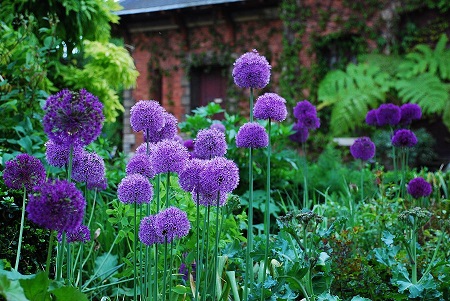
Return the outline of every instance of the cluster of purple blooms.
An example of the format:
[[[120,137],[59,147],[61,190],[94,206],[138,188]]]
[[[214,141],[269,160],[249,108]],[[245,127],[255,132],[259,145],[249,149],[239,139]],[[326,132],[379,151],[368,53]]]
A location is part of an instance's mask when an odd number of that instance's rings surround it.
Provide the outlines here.
[[[432,192],[432,188],[431,184],[421,177],[416,177],[409,182],[407,188],[408,193],[414,198],[419,199],[417,198],[429,196]]]
[[[315,106],[311,104],[308,100],[304,100],[297,103],[293,110],[293,114],[297,121],[293,127],[294,133],[290,137],[291,140],[298,143],[304,143],[308,139],[310,130],[314,130],[320,128],[320,120],[317,115],[317,111]]]
[[[359,159],[363,161],[366,161],[371,159],[374,157],[376,148],[374,143],[373,143],[369,137],[360,137],[362,138],[357,138],[354,142],[350,147],[350,152],[355,159]]]
[[[88,189],[105,189],[107,184],[103,159],[96,154],[85,151],[84,148],[100,135],[104,119],[102,103],[95,96],[84,89],[77,91],[72,91],[65,89],[53,95],[49,96],[44,106],[43,128],[49,139],[46,143],[46,159],[48,164],[52,166],[69,168],[69,164],[73,166],[71,176],[75,181],[84,183]],[[85,242],[90,239],[89,229],[82,224],[85,215],[86,201],[80,191],[76,188],[75,184],[66,180],[58,180],[46,179],[46,174],[44,166],[38,159],[26,154],[21,154],[14,159],[6,163],[4,175],[5,183],[9,188],[16,189],[26,188],[30,192],[29,199],[26,209],[29,219],[36,224],[45,228],[59,232],[60,237],[63,232],[67,233],[68,241],[73,242],[78,241]]]

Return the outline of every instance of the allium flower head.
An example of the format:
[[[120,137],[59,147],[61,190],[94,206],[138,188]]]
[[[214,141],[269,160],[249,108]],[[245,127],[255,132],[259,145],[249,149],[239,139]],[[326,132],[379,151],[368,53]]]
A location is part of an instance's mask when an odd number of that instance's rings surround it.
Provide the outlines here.
[[[207,162],[204,168],[200,174],[200,183],[199,192],[215,192],[219,191],[224,192],[230,192],[234,190],[238,186],[239,180],[239,170],[236,164],[231,160],[227,159],[223,157],[217,157]]]
[[[222,123],[218,122],[214,122],[216,123],[211,124],[210,128],[213,129],[215,129],[223,133],[227,132],[225,127]]]
[[[180,135],[176,134],[178,135],[175,135],[172,139],[180,143],[181,144],[185,143],[184,142],[184,140]]]
[[[257,98],[256,102],[254,106],[253,113],[255,118],[265,120],[270,119],[274,121],[280,122],[286,119],[287,115],[286,101],[282,97],[275,93],[265,93]]]
[[[217,156],[224,156],[227,151],[227,145],[224,133],[218,130],[209,128],[198,131],[194,146],[193,157],[201,159],[210,159]]]
[[[363,137],[356,139],[354,143],[350,146],[350,151],[352,155],[355,159],[360,159],[364,161],[366,161],[374,157],[375,153],[375,145],[371,140],[370,138],[366,137]]]
[[[102,111],[103,105],[97,97],[83,89],[78,92],[70,91],[66,89],[48,97],[44,107],[45,113],[43,120],[44,130],[50,139],[59,144],[71,144],[88,145],[98,137],[101,132],[104,116]]]
[[[48,140],[45,144],[46,148],[46,159],[49,165],[59,167],[63,167],[67,165],[69,161],[70,150],[70,146],[66,143],[60,144],[57,143],[52,140]],[[83,150],[82,146],[77,145],[73,145],[73,155],[72,153],[73,158],[79,156]]]
[[[269,83],[270,77],[271,67],[267,60],[264,56],[259,55],[255,48],[252,52],[248,52],[244,54],[235,61],[234,66],[232,73],[233,78],[236,85],[241,88],[256,88],[261,89],[265,87]]]
[[[400,120],[401,116],[400,109],[397,105],[390,103],[386,104],[383,104],[378,107],[376,117],[377,115],[377,122],[379,126],[390,125],[390,126],[394,126],[398,124]]]
[[[193,190],[197,188],[201,185],[200,178],[200,174],[205,167],[207,160],[196,159],[194,158],[187,161],[185,165],[183,170],[179,174],[179,184],[182,189],[188,192],[192,192]]]
[[[293,114],[297,119],[301,119],[305,114],[310,114],[317,115],[317,111],[314,105],[312,105],[308,100],[304,100],[297,103],[293,110]]]
[[[194,149],[194,140],[190,139],[186,140],[185,140],[183,144],[188,150],[189,151],[193,151]]]
[[[142,175],[138,174],[131,174],[123,178],[118,187],[117,192],[118,198],[121,202],[126,203],[138,203],[136,204],[148,203],[152,200],[153,196],[153,188],[151,184],[147,178]]]
[[[407,129],[400,129],[395,132],[391,140],[393,146],[398,147],[412,147],[416,145],[418,141],[416,135],[411,131]]]
[[[378,126],[377,113],[377,109],[372,109],[367,112],[365,120],[368,125],[373,126]]]
[[[91,240],[91,237],[89,228],[85,225],[80,225],[80,226],[76,228],[73,232],[67,232],[66,234],[67,242],[70,243],[78,242],[85,243]],[[62,232],[59,232],[57,237],[60,242],[62,241]]]
[[[309,136],[309,130],[306,128],[299,126],[299,124],[297,122],[295,125],[294,123],[293,130],[295,131],[294,134],[290,135],[289,138],[291,141],[299,143],[305,143]]]
[[[164,114],[165,112],[164,108],[157,102],[153,100],[139,100],[130,110],[130,123],[133,130],[137,132],[142,131],[146,132],[147,128],[150,132],[157,132],[164,126],[165,122]]]
[[[159,236],[164,238],[164,242],[167,238],[167,242],[171,242],[176,238],[181,238],[185,236],[189,233],[190,227],[190,223],[185,212],[175,207],[170,207],[156,214],[155,226],[156,224],[156,234]]]
[[[144,244],[148,246],[150,246],[154,244],[160,244],[164,243],[164,237],[159,236],[157,232],[156,225],[155,220],[156,222],[156,215],[151,215],[143,218],[140,223],[139,229],[139,233],[138,233],[140,241]]]
[[[310,130],[319,128],[320,126],[320,120],[317,116],[316,114],[310,113],[304,113],[298,120],[298,126],[302,128],[306,128]]]
[[[178,129],[177,124],[178,126],[178,122],[174,115],[171,114],[165,111],[164,111],[163,115],[164,119],[164,125],[159,130],[155,130],[151,128],[147,129],[149,130],[144,130],[144,141],[148,141],[154,143],[161,141],[165,139],[172,139],[177,135]]]
[[[228,193],[219,191],[213,192],[205,192],[193,191],[192,194],[192,198],[195,204],[199,203],[199,205],[207,207],[212,206],[217,206],[217,200],[219,196],[219,207],[221,207],[225,205],[227,200],[227,194]]]
[[[126,166],[126,173],[127,175],[132,174],[140,174],[148,178],[153,178],[155,175],[149,156],[145,154],[139,153],[133,156],[128,162]]]
[[[422,114],[421,108],[419,105],[415,104],[411,104],[407,103],[409,104],[404,104],[400,107],[401,115],[400,124],[404,125],[408,125],[409,124],[414,120],[418,120],[421,118]]]
[[[35,187],[35,193],[31,195],[28,203],[26,209],[28,213],[28,217],[31,221],[40,226],[51,230],[55,230],[59,232],[74,232],[82,223],[85,212],[86,202],[81,193],[76,187],[74,183],[70,183],[65,180],[52,180]]]
[[[105,189],[104,185],[105,181],[105,166],[103,158],[97,154],[92,152],[82,151],[80,155],[74,156],[72,174],[72,179],[78,182],[85,183],[88,187],[93,188]]]
[[[152,163],[154,172],[157,174],[171,172],[179,173],[183,170],[185,162],[189,157],[189,153],[187,149],[182,145],[176,141],[166,139],[155,144],[155,145],[150,154],[150,159]]]
[[[416,198],[425,197],[430,195],[432,191],[432,187],[430,183],[429,183],[424,179],[420,177],[419,177],[412,179],[408,184],[407,189],[408,193],[414,198]]]
[[[29,191],[33,190],[33,186],[40,185],[45,181],[46,176],[46,172],[42,162],[38,159],[30,155],[26,154],[19,154],[13,159],[5,163],[5,168],[3,172],[3,176],[4,182],[6,186],[12,189],[18,190],[24,187]]]
[[[260,148],[267,147],[268,143],[268,135],[265,130],[265,128],[256,122],[248,122],[241,126],[236,136],[236,146],[239,148]]]
[[[135,153],[136,154],[149,154],[151,153],[153,149],[156,144],[157,143],[148,143],[148,146],[146,142],[144,142],[136,148]]]

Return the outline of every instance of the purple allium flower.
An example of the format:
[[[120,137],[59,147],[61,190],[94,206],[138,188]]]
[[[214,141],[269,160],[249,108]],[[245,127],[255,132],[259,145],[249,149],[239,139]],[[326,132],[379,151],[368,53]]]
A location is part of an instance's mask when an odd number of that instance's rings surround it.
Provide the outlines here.
[[[227,200],[227,193],[218,191],[212,192],[205,192],[193,191],[192,194],[192,199],[196,205],[198,201],[198,204],[206,207],[211,206],[216,206],[217,204],[217,199],[219,196],[219,207],[221,207],[225,205]]]
[[[81,193],[76,187],[74,183],[70,183],[65,180],[50,180],[39,186],[35,186],[35,193],[31,195],[26,209],[28,213],[28,217],[31,221],[40,226],[51,230],[55,230],[61,232],[74,232],[82,223],[85,212],[86,202]]]
[[[157,174],[171,172],[179,173],[183,170],[185,162],[189,157],[189,153],[187,149],[182,145],[176,141],[167,139],[156,143],[150,154],[150,159],[152,163],[154,172]]]
[[[295,133],[289,136],[289,139],[294,142],[301,143],[305,143],[309,136],[309,130],[306,128],[302,127],[301,128],[297,122],[295,125],[294,123],[293,129],[295,132]]]
[[[266,58],[258,54],[257,50],[254,49],[252,52],[248,52],[244,54],[235,61],[234,66],[232,73],[233,78],[236,85],[241,88],[256,88],[261,89],[265,87],[269,83],[270,77],[271,67]]]
[[[184,142],[184,140],[180,135],[176,134],[178,135],[175,135],[172,139],[180,143],[181,144],[185,143]]]
[[[60,144],[57,143],[52,140],[48,140],[45,144],[46,148],[46,159],[49,165],[59,167],[63,167],[67,165],[69,161],[70,150],[70,146],[66,143]],[[73,155],[72,153],[73,158],[80,155],[83,149],[80,145],[74,145],[73,148]]]
[[[380,126],[378,125],[377,114],[377,109],[372,109],[367,112],[365,120],[368,125],[373,126]]]
[[[91,240],[91,237],[89,228],[85,225],[80,225],[80,226],[76,228],[73,232],[66,232],[66,236],[68,244],[69,243],[78,242],[85,243]],[[62,242],[62,232],[59,232],[57,237],[58,241]]]
[[[131,108],[130,113],[130,123],[133,130],[137,132],[149,130],[151,132],[157,132],[164,126],[165,122],[164,114],[165,112],[164,108],[157,102],[153,100],[140,100]]]
[[[268,135],[265,130],[265,128],[256,122],[248,122],[241,126],[236,136],[236,146],[239,148],[260,148],[267,147],[268,143]]]
[[[167,238],[167,242],[172,242],[176,238],[181,238],[185,236],[189,233],[190,227],[190,223],[185,212],[175,207],[170,207],[164,210],[163,210],[156,215],[155,223],[156,227],[156,234],[159,236],[164,238],[164,242]]]
[[[159,130],[155,130],[152,128],[143,131],[144,135],[144,141],[148,141],[154,143],[156,143],[165,139],[172,139],[177,135],[178,129],[177,124],[178,126],[178,122],[174,115],[171,114],[165,111],[164,111],[163,115],[164,119],[164,125]],[[148,135],[150,137],[147,137],[147,133]]]
[[[117,192],[118,198],[121,202],[126,203],[138,203],[136,204],[148,203],[152,200],[153,194],[153,188],[151,184],[148,179],[144,176],[140,174],[131,174],[123,178],[118,187]]]
[[[187,151],[193,151],[194,149],[194,144],[195,146],[194,140],[190,139],[189,139],[185,141],[184,141],[183,145],[189,150]]]
[[[320,120],[317,116],[316,114],[310,113],[304,113],[298,120],[298,126],[301,128],[305,128],[309,130],[316,129],[320,127]]]
[[[213,129],[215,129],[223,133],[227,132],[225,127],[222,123],[218,122],[214,122],[216,123],[211,124],[210,128]]]
[[[275,93],[265,93],[257,98],[256,102],[253,109],[253,113],[255,118],[265,120],[270,119],[274,121],[280,122],[286,119],[287,115],[286,100],[277,94]]]
[[[207,161],[193,158],[187,161],[183,170],[179,174],[179,184],[182,189],[188,192],[192,192],[195,189],[200,186],[201,182],[200,181],[200,173],[205,167]]]
[[[400,129],[395,132],[391,140],[393,146],[398,147],[412,147],[416,145],[418,141],[416,135],[411,131],[407,129]]]
[[[98,137],[101,132],[104,116],[102,111],[103,105],[97,97],[83,89],[78,92],[70,91],[66,89],[59,92],[55,95],[51,95],[47,100],[44,107],[45,113],[43,120],[44,130],[50,139],[59,144],[78,144],[83,146],[91,143]]]
[[[138,154],[147,154],[147,151],[149,155],[151,153],[153,149],[156,144],[154,143],[148,143],[148,151],[147,148],[147,143],[145,142],[143,142],[136,148],[135,152],[136,156]]]
[[[148,178],[153,178],[155,175],[150,159],[149,155],[138,153],[140,154],[135,154],[129,161],[126,166],[126,173],[127,175],[132,174],[140,174]]]
[[[400,107],[401,115],[400,124],[405,125],[406,125],[410,124],[413,120],[417,120],[421,118],[422,114],[421,108],[419,105],[415,104],[411,104],[407,103],[409,104],[404,104]]]
[[[203,129],[198,132],[197,135],[194,146],[193,157],[200,159],[210,159],[214,157],[219,157],[224,156],[227,151],[227,145],[224,133],[218,130],[214,129]]]
[[[105,178],[105,166],[103,158],[97,154],[85,151],[81,151],[79,155],[74,157],[73,163],[72,176],[73,180],[84,183],[89,187],[94,188],[105,189],[104,184],[106,183]]]
[[[206,163],[203,169],[200,174],[200,183],[199,192],[215,192],[219,191],[224,192],[230,192],[234,190],[238,186],[239,180],[239,170],[236,164],[231,160],[227,159],[223,157],[216,157]]]
[[[186,281],[188,280],[189,272],[189,271],[185,263],[181,263],[180,267],[179,268],[178,272],[183,275],[182,278],[185,282]]]
[[[293,114],[297,119],[301,119],[305,114],[310,114],[317,115],[317,112],[315,106],[311,104],[308,100],[304,100],[297,103],[293,110]]]
[[[156,215],[151,215],[143,218],[140,223],[139,229],[139,233],[138,233],[140,241],[144,244],[148,246],[150,246],[154,244],[160,244],[164,243],[164,238],[158,235],[156,225]]]
[[[369,137],[362,137],[357,139],[356,139],[354,143],[350,146],[350,151],[352,155],[355,159],[360,159],[364,161],[366,161],[374,157],[375,153],[375,145],[371,140]]]
[[[430,195],[432,191],[432,187],[430,183],[429,183],[424,179],[420,177],[419,177],[412,179],[408,184],[407,189],[408,193],[414,198],[416,198],[425,197]]]
[[[398,124],[400,120],[401,116],[400,113],[400,109],[397,105],[390,103],[386,104],[383,104],[378,107],[376,117],[377,115],[377,122],[378,126],[382,126],[387,125],[394,126]]]
[[[6,186],[12,189],[18,190],[24,187],[29,191],[33,190],[33,186],[40,185],[45,181],[46,176],[46,172],[42,162],[38,159],[30,155],[26,154],[18,154],[14,159],[10,160],[5,163],[5,168],[3,172],[3,176],[4,182]]]

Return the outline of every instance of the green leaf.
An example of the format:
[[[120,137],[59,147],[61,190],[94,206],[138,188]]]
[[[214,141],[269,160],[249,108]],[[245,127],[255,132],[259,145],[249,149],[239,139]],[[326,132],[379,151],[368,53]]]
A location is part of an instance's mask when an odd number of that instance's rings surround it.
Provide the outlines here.
[[[172,288],[173,293],[174,292],[181,295],[188,294],[191,292],[191,289],[188,287],[182,285],[178,285]]]
[[[52,294],[56,297],[56,301],[88,301],[88,299],[86,295],[80,292],[77,288],[68,286],[65,286],[51,291]]]
[[[392,245],[394,241],[395,235],[393,235],[388,231],[383,231],[381,240],[388,246]]]
[[[349,301],[370,301],[372,300],[367,298],[361,297],[359,295],[354,297]]]
[[[44,301],[51,300],[50,295],[48,291],[49,285],[50,282],[46,273],[44,272],[40,272],[33,277],[35,278],[27,279],[21,279],[20,282],[24,289],[25,295],[28,299],[33,300],[40,300]]]
[[[317,297],[317,301],[340,301],[341,299],[337,296],[331,295],[330,293],[326,292],[321,294]]]
[[[6,298],[6,301],[29,301],[26,297],[24,293],[24,291],[20,284],[18,280],[9,280],[6,275],[2,274],[0,274],[0,295],[1,295]]]
[[[118,267],[118,256],[107,253],[104,253],[104,254],[96,258],[95,263],[95,267],[94,272],[97,277],[100,277],[101,281],[102,281],[114,274],[118,269],[120,265]]]

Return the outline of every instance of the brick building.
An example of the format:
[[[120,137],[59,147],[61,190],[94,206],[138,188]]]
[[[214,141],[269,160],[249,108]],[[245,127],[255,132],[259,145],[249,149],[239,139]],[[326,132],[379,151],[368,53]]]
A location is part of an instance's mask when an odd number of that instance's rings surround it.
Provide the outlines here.
[[[119,3],[124,7],[119,13],[120,23],[115,30],[116,34],[124,38],[126,46],[131,52],[140,75],[135,90],[125,92],[124,140],[123,151],[131,151],[142,142],[142,137],[133,133],[129,125],[129,108],[139,99],[156,99],[180,120],[193,109],[213,101],[221,104],[227,111],[245,114],[239,106],[240,101],[248,99],[244,92],[235,88],[231,76],[232,64],[238,56],[255,48],[270,61],[272,68],[271,82],[265,90],[279,93],[289,101],[295,101],[314,96],[310,94],[314,87],[326,71],[354,60],[358,53],[378,49],[388,53],[400,33],[399,27],[406,18],[399,15],[401,1],[295,0],[124,0]],[[302,85],[297,93],[286,91],[297,82]]]

